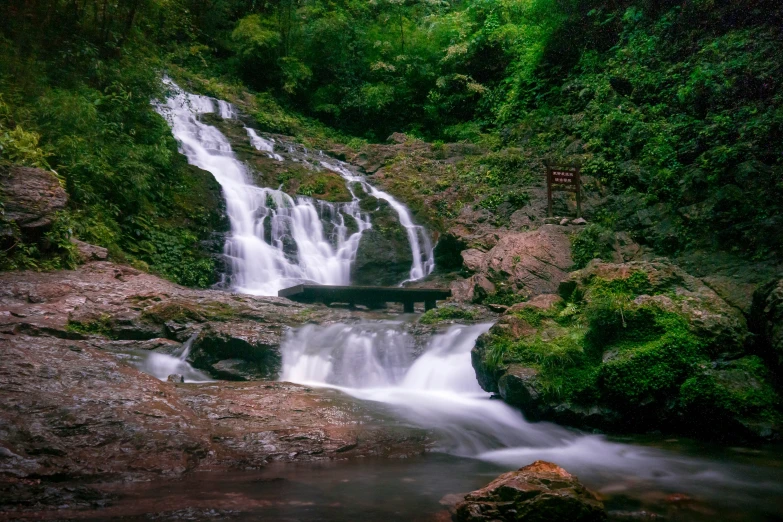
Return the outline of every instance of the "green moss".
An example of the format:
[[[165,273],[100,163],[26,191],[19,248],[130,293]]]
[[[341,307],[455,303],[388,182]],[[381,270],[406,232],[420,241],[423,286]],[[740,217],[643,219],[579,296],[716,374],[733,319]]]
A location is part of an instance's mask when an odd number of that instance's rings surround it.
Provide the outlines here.
[[[648,342],[628,341],[617,343],[609,348],[612,352],[611,357],[602,364],[599,377],[600,385],[606,399],[617,407],[626,409],[655,400],[664,400],[676,394],[677,388],[694,370],[697,364],[707,360],[701,353],[699,341],[686,331],[666,332],[662,337]]]
[[[171,321],[180,323],[191,322],[220,321],[227,321],[235,318],[240,315],[238,310],[226,303],[216,301],[196,303],[174,301],[156,304],[146,309],[142,312],[142,318],[155,323],[164,323]]]
[[[593,259],[598,258],[604,260],[611,260],[613,255],[614,233],[610,230],[596,224],[591,223],[577,233],[571,236],[572,256],[574,263],[574,269],[579,269],[583,268]]]
[[[418,319],[421,324],[436,324],[444,321],[455,320],[465,320],[470,321],[475,319],[475,313],[469,310],[468,310],[454,306],[442,306],[444,307],[437,308],[427,311]]]
[[[762,360],[756,356],[748,356],[730,363],[721,369],[706,369],[689,378],[680,386],[679,406],[687,413],[716,420],[729,417],[773,419],[779,418],[780,399],[767,379],[767,371]]]
[[[481,302],[484,304],[495,304],[507,306],[511,306],[518,303],[523,302],[527,299],[524,295],[515,292],[509,288],[501,286],[497,291],[486,296]]]
[[[108,314],[103,314],[96,319],[85,321],[79,321],[69,320],[66,325],[66,331],[87,335],[100,335],[106,337],[112,337],[111,318]]]
[[[738,416],[776,418],[779,406],[778,397],[768,381],[762,361],[754,357],[747,357],[720,371],[707,370],[711,364],[705,341],[692,332],[686,318],[649,300],[639,304],[634,300],[640,295],[655,292],[646,273],[637,271],[624,278],[609,280],[595,278],[589,281],[581,301],[557,304],[547,309],[527,307],[516,310],[505,318],[508,327],[494,330],[485,340],[484,365],[489,371],[497,372],[514,363],[538,370],[535,385],[543,402],[566,402],[588,406],[600,404],[630,415],[641,407],[651,408],[665,415],[671,414],[674,405],[700,419]],[[519,338],[513,337],[512,331],[524,332]]]

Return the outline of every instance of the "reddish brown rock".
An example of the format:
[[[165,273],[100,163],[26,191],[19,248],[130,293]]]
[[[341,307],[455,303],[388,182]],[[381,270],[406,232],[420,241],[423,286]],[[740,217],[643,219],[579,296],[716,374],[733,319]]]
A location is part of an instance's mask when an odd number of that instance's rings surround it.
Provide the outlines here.
[[[428,441],[425,432],[416,429],[384,425],[380,415],[358,401],[332,390],[314,390],[298,385],[277,382],[180,384],[165,383],[141,372],[99,349],[97,340],[62,340],[50,336],[0,335],[0,475],[42,478],[148,478],[158,475],[177,475],[194,470],[259,468],[272,461],[291,461],[341,459],[357,456],[410,456],[422,453]]]
[[[65,208],[68,200],[67,194],[53,173],[42,169],[16,166],[0,170],[0,189],[3,193],[5,202],[4,216],[6,220],[15,222],[22,231],[44,228],[51,225],[56,212]]]
[[[602,522],[608,519],[602,503],[573,476],[555,464],[543,461],[538,461],[517,471],[503,474],[485,487],[468,494],[463,502],[459,503],[453,521],[458,522],[511,521],[542,522]]]

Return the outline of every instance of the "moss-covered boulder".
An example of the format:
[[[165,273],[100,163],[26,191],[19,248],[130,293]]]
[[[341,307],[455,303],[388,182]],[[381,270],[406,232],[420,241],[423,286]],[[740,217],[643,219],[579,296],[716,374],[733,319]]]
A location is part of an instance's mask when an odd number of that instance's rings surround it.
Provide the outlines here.
[[[743,316],[702,283],[667,262],[613,264],[595,262],[575,273],[561,286],[562,298],[538,296],[535,300],[512,307],[488,333],[479,338],[471,356],[482,388],[499,394],[508,403],[520,407],[529,418],[553,420],[564,424],[615,431],[663,430],[717,438],[775,438],[779,432],[781,419],[780,400],[771,384],[761,359],[746,352],[748,333]],[[721,429],[712,429],[717,421]]]

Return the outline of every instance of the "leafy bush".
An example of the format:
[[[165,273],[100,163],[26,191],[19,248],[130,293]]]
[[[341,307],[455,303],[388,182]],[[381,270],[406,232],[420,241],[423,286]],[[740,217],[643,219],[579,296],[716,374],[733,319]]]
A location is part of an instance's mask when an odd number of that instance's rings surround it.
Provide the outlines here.
[[[613,256],[614,232],[596,224],[591,223],[575,234],[571,236],[571,245],[572,249],[571,254],[574,261],[574,269],[580,269],[585,267],[591,260],[596,258],[608,261],[611,261]]]

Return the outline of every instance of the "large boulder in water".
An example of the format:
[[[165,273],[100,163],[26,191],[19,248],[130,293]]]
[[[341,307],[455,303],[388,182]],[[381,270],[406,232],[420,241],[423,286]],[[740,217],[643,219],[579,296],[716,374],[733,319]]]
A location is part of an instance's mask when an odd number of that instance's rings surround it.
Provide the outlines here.
[[[457,506],[453,521],[458,522],[487,522],[510,521],[549,522],[602,522],[608,519],[602,503],[573,476],[555,464],[543,461],[537,461],[517,471],[505,473],[483,488],[470,493]]]

